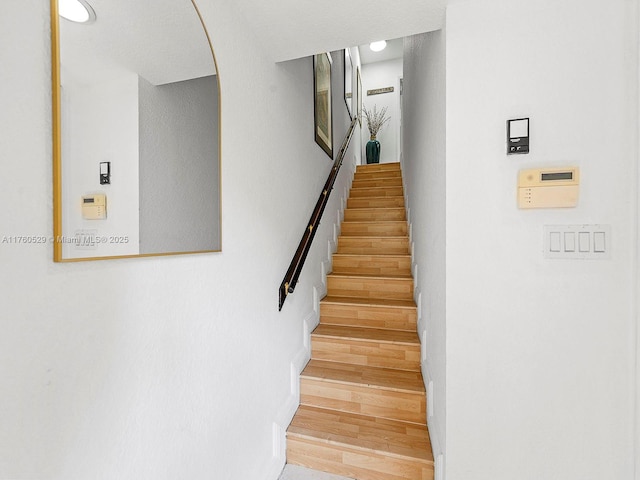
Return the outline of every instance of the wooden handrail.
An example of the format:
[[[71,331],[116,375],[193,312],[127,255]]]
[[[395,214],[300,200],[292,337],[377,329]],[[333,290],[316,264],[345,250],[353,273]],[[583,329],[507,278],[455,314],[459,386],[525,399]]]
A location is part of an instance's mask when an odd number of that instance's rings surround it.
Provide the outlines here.
[[[281,310],[288,294],[293,293],[307,256],[325,208],[353,134],[358,117],[355,117],[351,123],[341,147],[335,160],[333,166],[316,204],[298,247],[281,284],[279,290],[279,311]]]

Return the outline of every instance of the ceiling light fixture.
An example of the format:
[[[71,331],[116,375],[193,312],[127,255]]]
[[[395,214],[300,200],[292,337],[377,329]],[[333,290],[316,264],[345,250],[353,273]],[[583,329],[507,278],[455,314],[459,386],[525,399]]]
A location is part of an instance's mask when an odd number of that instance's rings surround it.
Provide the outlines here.
[[[370,43],[370,49],[375,52],[379,52],[385,49],[387,44],[388,43],[384,40],[380,41],[378,41]]]
[[[59,0],[59,15],[70,21],[78,23],[93,23],[96,19],[96,15],[92,7],[84,0]]]

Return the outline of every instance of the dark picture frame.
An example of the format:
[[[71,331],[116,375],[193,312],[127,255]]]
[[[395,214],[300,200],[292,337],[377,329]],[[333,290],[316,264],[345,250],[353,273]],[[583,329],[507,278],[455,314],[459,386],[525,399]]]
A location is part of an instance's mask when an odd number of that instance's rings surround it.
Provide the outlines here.
[[[331,76],[331,70],[332,62],[330,53],[314,54],[313,69],[314,67],[314,127],[315,141],[325,152],[329,157],[333,159],[332,101]]]
[[[344,53],[343,57],[344,63],[344,98],[348,113],[351,120],[353,120],[353,74],[353,63],[351,55],[349,49],[344,49]]]
[[[360,67],[357,67],[357,93],[356,91],[357,99],[357,116],[359,123],[360,127],[362,127],[362,84],[360,72]]]

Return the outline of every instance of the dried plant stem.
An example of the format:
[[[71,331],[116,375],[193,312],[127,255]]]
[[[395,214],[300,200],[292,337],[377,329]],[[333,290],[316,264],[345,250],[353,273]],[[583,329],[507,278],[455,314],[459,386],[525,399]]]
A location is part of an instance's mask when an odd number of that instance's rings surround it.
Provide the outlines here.
[[[369,110],[363,105],[363,112],[367,121],[369,131],[372,138],[376,137],[378,132],[385,123],[390,120],[390,117],[386,117],[387,107],[383,107],[381,111],[377,112],[377,105],[374,105],[373,110]]]

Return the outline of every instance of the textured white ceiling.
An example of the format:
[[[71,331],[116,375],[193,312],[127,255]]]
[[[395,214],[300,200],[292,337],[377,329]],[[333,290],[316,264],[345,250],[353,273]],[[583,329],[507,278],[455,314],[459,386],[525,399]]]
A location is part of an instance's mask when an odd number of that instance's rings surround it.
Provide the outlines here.
[[[60,19],[62,61],[64,68],[80,80],[93,81],[97,78],[105,79],[113,71],[124,70],[134,72],[156,85],[209,75],[215,73],[212,57],[204,32],[190,0],[89,0],[97,15],[97,21],[89,25],[79,25]],[[276,1],[254,0],[235,0],[233,6],[255,34],[256,41],[273,61],[282,61],[368,43],[375,40],[400,38],[405,36],[440,29],[443,23],[446,0],[397,0],[393,2],[378,0],[280,0]],[[196,4],[215,3],[216,0],[196,0]]]
[[[276,62],[307,56],[324,51],[338,50],[346,47],[367,44],[373,41],[383,39],[392,39],[439,29],[443,25],[446,0],[397,0],[393,1],[373,0],[281,0],[275,1],[253,0],[235,0],[234,5],[252,28],[260,42]]]
[[[91,24],[77,24],[60,18],[61,62],[64,68],[80,81],[93,81],[108,78],[111,72],[124,70],[136,73],[155,85],[196,78],[215,73],[212,53],[196,11],[190,0],[89,0],[96,13],[97,20]]]

